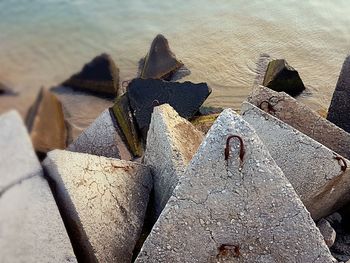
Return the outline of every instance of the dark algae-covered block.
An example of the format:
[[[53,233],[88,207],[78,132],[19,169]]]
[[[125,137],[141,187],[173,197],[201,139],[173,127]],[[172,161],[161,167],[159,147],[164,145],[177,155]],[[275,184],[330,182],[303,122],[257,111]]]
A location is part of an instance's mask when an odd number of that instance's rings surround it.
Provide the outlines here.
[[[298,72],[292,67],[283,59],[272,60],[268,65],[267,70],[264,78],[263,85],[275,91],[279,92],[283,91],[292,96],[296,96],[300,94],[305,88],[305,87],[300,77]]]
[[[127,94],[130,101],[130,105],[138,126],[144,138],[146,137],[154,107],[165,103],[169,104],[178,112],[181,117],[188,119],[194,116],[199,109],[199,108],[210,94],[211,90],[206,83],[195,84],[187,81],[183,83],[173,82],[169,82],[161,80],[151,79],[144,79],[138,78],[129,83]]]

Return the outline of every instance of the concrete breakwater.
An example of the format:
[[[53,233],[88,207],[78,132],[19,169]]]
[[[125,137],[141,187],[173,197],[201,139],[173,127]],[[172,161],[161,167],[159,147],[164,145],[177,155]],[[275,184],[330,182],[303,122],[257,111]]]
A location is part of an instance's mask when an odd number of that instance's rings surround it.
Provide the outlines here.
[[[271,64],[273,60],[267,56],[261,74],[268,72],[270,88],[262,86],[265,77],[258,76],[249,96],[238,113],[231,109],[207,108],[201,106],[212,91],[206,83],[176,82],[181,74],[177,71],[188,71],[172,52],[165,38],[159,35],[152,44],[139,77],[123,86],[117,83],[116,70],[106,54],[84,66],[81,72],[72,76],[69,80],[89,77],[89,81],[79,81],[79,87],[61,86],[41,92],[27,119],[28,131],[16,112],[0,115],[0,206],[4,212],[0,214],[0,262],[236,262],[345,262],[350,259],[349,230],[345,227],[349,221],[350,181],[349,165],[350,147],[344,147],[350,139],[350,134],[308,108],[283,91],[272,91],[276,84],[280,90],[288,83],[301,83],[300,77],[288,63]],[[79,113],[74,111],[74,105],[67,106],[62,100],[69,95],[78,103],[87,103],[85,107],[89,108],[89,96],[96,96],[109,103],[84,131],[80,131],[77,127]],[[350,85],[344,77],[335,91],[335,99],[339,90],[350,93]],[[151,72],[157,79],[142,78],[142,73]],[[44,131],[42,127],[52,127],[54,135],[50,144],[50,130]],[[344,64],[341,76],[345,76],[348,67]],[[96,75],[94,61],[101,67]],[[103,86],[103,94],[93,89]],[[332,114],[338,110],[333,102]]]

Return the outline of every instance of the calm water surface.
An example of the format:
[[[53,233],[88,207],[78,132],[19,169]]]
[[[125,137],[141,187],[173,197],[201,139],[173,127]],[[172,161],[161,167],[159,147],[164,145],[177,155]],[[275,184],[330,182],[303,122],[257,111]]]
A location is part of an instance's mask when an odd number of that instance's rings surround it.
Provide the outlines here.
[[[187,66],[193,73],[185,79],[197,82],[208,82],[214,90],[208,101],[210,105],[228,106],[238,109],[241,102],[250,91],[259,54],[265,52],[277,58],[286,58],[289,63],[297,69],[309,90],[308,95],[303,95],[300,99],[315,109],[327,108],[343,61],[350,48],[350,2],[346,0],[326,1],[314,0],[310,1],[274,0],[263,1],[219,0],[168,1],[152,0],[108,0],[102,1],[88,0],[0,0],[0,80],[13,87],[21,93],[20,98],[0,98],[0,111],[15,105],[23,113],[32,102],[40,85],[49,87],[62,81],[78,70],[93,57],[103,52],[110,53],[120,68],[122,81],[132,78],[136,75],[138,60],[146,54],[152,40],[157,33],[162,33],[167,37],[174,52]]]

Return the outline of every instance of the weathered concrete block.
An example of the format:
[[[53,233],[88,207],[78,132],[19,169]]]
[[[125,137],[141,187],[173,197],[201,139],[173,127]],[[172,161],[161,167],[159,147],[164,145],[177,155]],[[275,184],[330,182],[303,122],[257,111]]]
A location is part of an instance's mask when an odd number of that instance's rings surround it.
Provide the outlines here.
[[[57,98],[52,92],[44,88],[42,88],[39,93],[36,100],[30,109],[26,117],[26,125],[29,131],[35,150],[41,154],[45,154],[49,151],[56,149],[66,149],[67,134],[67,130],[65,124],[63,110],[61,102]]]
[[[180,178],[179,183],[144,245],[136,262],[304,262],[334,262],[332,257],[320,233],[309,214],[281,170],[276,164],[252,128],[232,110],[228,109],[221,114],[208,133],[186,170],[185,174]],[[231,135],[237,135],[241,137],[244,145],[241,152],[237,139],[230,140],[229,152],[224,151],[227,139]]]
[[[88,93],[68,87],[63,86],[59,86],[51,89],[59,99],[62,104],[66,127],[67,127],[67,145],[71,144],[84,130],[88,128],[103,111],[109,107],[113,106],[113,99],[105,97],[98,97]]]
[[[67,150],[75,152],[86,153],[99,156],[111,157],[120,159],[125,160],[132,160],[133,158],[122,138],[121,133],[114,120],[113,122],[109,109],[106,109],[75,141],[68,146]]]
[[[62,220],[48,184],[42,175],[42,169],[38,161],[28,135],[25,127],[18,113],[12,111],[0,116],[0,212],[0,262],[77,262],[72,247]]]
[[[189,162],[195,153],[203,139],[203,134],[194,127],[191,123],[179,116],[177,112],[168,104],[165,104],[154,108],[147,140],[146,150],[144,159],[144,163],[150,167],[152,172],[154,183],[154,199],[156,216],[158,217],[171,196],[173,191]]]
[[[271,155],[291,183],[306,207],[315,221],[332,213],[350,200],[350,170],[343,171],[333,151],[330,150],[316,141],[293,128],[287,124],[247,102],[243,102],[241,110],[242,118],[250,124],[255,130],[260,138],[268,149]],[[345,160],[349,165],[350,161]]]
[[[56,150],[49,153],[44,162],[44,167],[52,180],[58,202],[76,251],[79,251],[78,260],[82,262],[131,262],[133,250],[141,232],[142,226],[152,184],[152,179],[148,168],[142,165],[121,160],[65,151]]]
[[[345,60],[341,70],[335,90],[333,94],[332,100],[328,112],[327,119],[339,127],[343,129],[347,132],[350,132],[350,102],[349,104],[350,98],[350,55]]]
[[[249,102],[268,112],[274,116],[329,148],[344,157],[348,159],[350,158],[350,134],[320,116],[308,107],[300,103],[296,100],[283,92],[275,92],[268,88],[260,86],[254,89],[248,98]]]
[[[269,54],[265,53],[261,53],[257,62],[255,71],[256,73],[255,78],[253,84],[253,88],[258,86],[263,85],[265,76],[269,62],[271,62],[273,59]]]

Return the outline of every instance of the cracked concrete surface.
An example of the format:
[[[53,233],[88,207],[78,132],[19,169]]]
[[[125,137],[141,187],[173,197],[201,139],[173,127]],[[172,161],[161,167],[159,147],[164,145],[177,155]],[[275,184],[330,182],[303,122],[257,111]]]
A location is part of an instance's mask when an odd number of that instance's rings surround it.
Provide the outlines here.
[[[75,245],[74,250],[79,252],[78,260],[82,262],[131,262],[133,250],[141,232],[150,191],[152,187],[152,180],[149,169],[145,166],[130,162],[86,154],[56,150],[49,153],[43,164],[46,172],[53,182],[52,184],[56,194],[56,199],[59,205],[72,240]]]
[[[0,187],[0,262],[77,262],[72,247],[62,220],[48,184],[42,175],[42,169],[36,156],[28,134],[20,116],[17,112],[12,111],[0,116]]]
[[[154,184],[154,201],[156,217],[158,217],[171,196],[180,176],[182,176],[184,171],[201,143],[204,135],[194,127],[190,122],[183,118],[168,104],[164,104],[154,108],[148,133],[144,163],[150,167],[153,176]]]
[[[268,88],[260,86],[253,89],[247,100],[254,105],[259,107],[263,101],[270,101],[271,105],[273,108],[273,112],[270,112],[273,116],[281,120],[286,123],[332,150],[350,160],[350,134],[324,118],[305,105],[299,102],[284,92],[276,92]],[[267,106],[265,102],[260,107],[265,111],[267,111]]]
[[[241,109],[242,118],[248,122],[255,130],[260,138],[268,149],[271,155],[291,183],[306,207],[315,221],[332,213],[350,200],[350,170],[342,171],[333,151],[327,148],[311,138],[298,131],[287,124],[247,102],[243,102]],[[350,167],[350,162],[346,161]]]
[[[301,262],[305,263],[314,262],[335,262],[315,224],[292,187],[272,158],[252,128],[232,110],[228,109],[221,114],[208,133],[186,170],[169,201],[146,241],[138,257],[136,262],[279,262]],[[244,141],[245,154],[243,158],[242,167],[238,155],[238,145],[237,140],[231,140],[229,160],[225,160],[224,152],[227,136],[232,134],[241,136]]]
[[[75,152],[86,153],[101,156],[116,158],[126,160],[132,160],[132,156],[122,138],[120,135],[121,133],[119,129],[114,125],[109,109],[106,109],[87,129],[83,131],[75,141],[67,147],[67,150]]]

